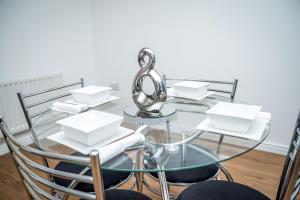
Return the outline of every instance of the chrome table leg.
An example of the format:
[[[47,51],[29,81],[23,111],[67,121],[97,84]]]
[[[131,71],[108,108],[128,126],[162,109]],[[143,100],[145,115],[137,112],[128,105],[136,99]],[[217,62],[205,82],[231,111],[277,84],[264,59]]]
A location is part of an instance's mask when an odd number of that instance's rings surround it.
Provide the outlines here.
[[[170,133],[170,123],[168,120],[166,123],[167,132],[167,136],[166,134],[167,138],[166,139],[167,143],[170,143],[171,142]]]
[[[143,189],[143,174],[144,176],[143,172],[135,172],[135,177],[136,181],[137,191],[138,192],[142,193]],[[136,169],[142,170],[141,169],[141,151],[139,150],[137,151],[136,164]]]
[[[217,152],[219,155],[221,147],[224,139],[224,135],[220,135],[219,141],[217,149]]]
[[[163,171],[159,171],[158,174],[160,184],[162,199],[164,200],[168,200],[170,199],[169,195],[168,186],[166,179],[165,172]]]
[[[143,191],[143,172],[135,172],[135,173],[136,180],[137,192],[142,193]]]

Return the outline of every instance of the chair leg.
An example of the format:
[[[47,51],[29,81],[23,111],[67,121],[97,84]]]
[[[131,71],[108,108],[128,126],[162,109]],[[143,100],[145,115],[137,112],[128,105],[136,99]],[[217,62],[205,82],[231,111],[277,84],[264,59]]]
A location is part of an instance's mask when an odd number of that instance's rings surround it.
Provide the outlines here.
[[[137,172],[135,173],[136,183],[137,191],[140,193],[142,193],[143,189],[143,174],[144,176],[143,172]]]
[[[221,149],[221,145],[222,145],[224,139],[224,135],[220,135],[220,136],[217,149],[217,154],[219,154]]]
[[[220,163],[218,165],[220,169],[224,174],[226,177],[228,181],[233,182],[233,179],[231,175],[227,169]]]
[[[170,199],[169,195],[168,186],[166,179],[165,172],[163,171],[159,171],[158,173],[160,185],[161,191],[161,195],[163,200],[168,200]]]

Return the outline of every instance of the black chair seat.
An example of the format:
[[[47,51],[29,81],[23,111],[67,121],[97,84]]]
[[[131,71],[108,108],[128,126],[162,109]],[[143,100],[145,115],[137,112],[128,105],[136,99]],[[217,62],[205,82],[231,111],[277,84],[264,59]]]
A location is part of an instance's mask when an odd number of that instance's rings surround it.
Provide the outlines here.
[[[209,179],[215,176],[218,172],[219,168],[215,163],[211,165],[205,166],[199,168],[182,170],[178,171],[170,171],[165,173],[166,175],[167,182],[174,183],[194,183],[204,181]],[[192,146],[187,146],[185,150],[186,154],[184,160],[185,166],[195,165],[197,163],[201,160],[204,162],[209,162],[214,163],[215,161],[214,159],[206,155],[195,149],[198,148],[206,151],[207,152],[211,152],[204,147],[197,145]],[[180,154],[179,156],[173,157],[166,164],[166,168],[177,168],[182,166],[182,159]],[[145,168],[150,169],[156,166],[152,163],[151,160],[146,160],[144,163]],[[158,174],[154,172],[149,173],[154,177],[158,178]],[[183,147],[178,147],[181,148]]]
[[[177,171],[173,171],[165,172],[167,182],[174,183],[192,183],[204,181],[209,179],[215,176],[217,173],[219,169],[218,166],[214,165],[209,165],[211,166],[207,166],[199,168],[184,170]],[[158,178],[158,174],[154,172],[149,173],[154,177]]]
[[[125,180],[129,177],[131,173],[129,172],[116,172],[108,171],[103,169],[102,171],[102,175],[104,184],[104,188],[107,189],[118,184],[119,183]],[[67,172],[79,174],[79,173],[86,167],[81,165],[70,163],[64,162],[60,162],[55,168],[55,169]],[[120,165],[126,169],[127,168],[132,168],[133,164],[132,160],[128,155],[123,153],[113,159],[114,160],[112,160],[108,162],[113,162],[117,160],[122,160],[121,164]],[[94,189],[92,184],[82,183],[78,183],[78,184],[75,188],[75,189],[86,192],[94,192]],[[64,178],[54,177],[54,182],[59,185],[64,186],[68,186],[71,182],[70,180],[62,179]],[[85,156],[77,152],[71,155],[80,156]],[[89,170],[84,174],[91,176],[91,170]]]
[[[110,189],[105,191],[105,200],[151,200],[151,198],[150,198],[145,195],[144,194],[129,190],[115,189]]]
[[[198,199],[213,200],[270,200],[268,197],[258,191],[255,190],[247,186],[237,183],[225,181],[207,181],[199,183],[198,183],[189,187],[182,192],[177,199],[178,200],[194,200]]]

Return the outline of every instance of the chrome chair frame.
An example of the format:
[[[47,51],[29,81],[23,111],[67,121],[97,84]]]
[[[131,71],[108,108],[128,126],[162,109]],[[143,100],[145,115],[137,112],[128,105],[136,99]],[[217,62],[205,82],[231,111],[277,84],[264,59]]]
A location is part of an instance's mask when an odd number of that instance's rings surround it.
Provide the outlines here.
[[[233,81],[223,81],[215,80],[199,79],[181,78],[177,78],[167,77],[164,73],[163,78],[167,87],[167,81],[190,81],[203,82],[216,84],[227,85],[231,85],[231,89],[229,90],[224,90],[213,88],[208,88],[208,91],[212,91],[230,96],[231,103],[232,102],[234,102],[235,97],[238,83],[238,79],[234,79]],[[218,152],[220,151],[220,147],[224,139],[224,135],[221,135],[219,141],[219,143],[217,151]],[[232,179],[232,177],[230,177],[228,178]],[[227,175],[225,176],[229,177]],[[228,171],[227,173],[229,173]]]
[[[231,90],[224,90],[213,88],[209,88],[208,91],[213,91],[219,93],[230,95],[230,98],[231,102],[234,102],[234,98],[235,98],[238,81],[238,79],[234,79],[233,81],[223,81],[213,80],[199,79],[179,78],[175,78],[169,77],[165,74],[164,73],[163,78],[168,89],[169,88],[171,88],[167,86],[167,81],[191,81],[204,82],[218,84],[226,85],[230,85],[232,86]],[[219,163],[218,162],[219,169],[217,173],[212,177],[206,180],[210,180],[217,179],[221,170],[222,174],[223,173],[228,181],[233,181],[233,179],[231,175],[227,169],[225,168],[223,164]],[[151,187],[143,177],[143,182],[147,189],[152,192],[158,195],[161,195],[161,192]],[[173,186],[180,186],[187,187],[193,184],[195,184],[198,182],[192,183],[173,183],[167,182],[168,186],[168,187]],[[220,151],[220,147],[223,141],[225,135],[221,135],[219,139],[219,143],[217,151],[218,152]],[[147,173],[147,176],[151,178],[153,180],[160,181],[155,177],[154,177],[149,173]],[[170,195],[170,197],[175,198],[177,197],[174,195]]]
[[[48,152],[47,152],[27,146],[18,143],[15,137],[9,133],[2,118],[0,116],[0,128],[13,159],[15,165],[25,187],[27,194],[30,199],[59,199],[57,196],[53,195],[52,190],[57,190],[67,194],[75,195],[80,198],[102,200],[104,199],[104,193],[103,182],[100,167],[100,159],[98,151],[92,151],[89,155],[89,157],[72,156]],[[31,160],[27,155],[32,155],[40,157],[42,159],[51,159],[78,164],[84,165],[91,168],[92,176],[71,173],[57,170]],[[71,180],[93,184],[95,192],[93,193],[82,192],[69,187],[58,185],[42,177],[32,170],[33,169],[48,175],[60,177]],[[38,183],[49,188],[51,192],[47,191],[35,183]]]
[[[23,92],[18,92],[17,95],[23,111],[29,129],[32,129],[33,123],[33,119],[51,110],[48,108],[44,109],[32,114],[30,114],[30,109],[52,101],[66,97],[71,95],[71,93],[68,93],[55,96],[45,99],[27,105],[26,100],[26,99],[38,96],[47,93],[55,91],[74,86],[79,85],[84,88],[84,79],[80,77],[80,81],[74,82],[51,88],[39,91],[26,94],[21,93]],[[39,142],[39,141],[36,135],[34,134],[33,133],[33,137],[34,143],[35,141],[38,146]]]
[[[300,111],[298,116],[294,130],[291,140],[289,148],[284,165],[277,192],[276,200],[293,200],[297,199],[298,194],[300,186],[300,128]],[[188,188],[180,195],[184,194],[178,199],[190,199],[190,195],[193,194],[193,196],[202,194],[204,194],[200,192],[207,192],[209,187],[209,193],[206,193],[203,195],[205,196],[214,191],[214,183],[211,181],[209,184],[203,187],[203,191],[199,190],[199,186],[197,191]],[[225,188],[223,192],[220,187],[221,185],[217,186],[216,191],[224,194],[229,190],[230,184],[226,187],[226,183],[222,183]],[[260,193],[260,192],[250,188],[252,193]],[[242,186],[244,187],[243,191],[245,192],[248,186]],[[238,194],[241,191],[236,190]],[[232,194],[230,195],[234,196],[237,194]],[[243,196],[239,198],[244,198]],[[265,195],[261,194],[266,197]]]
[[[298,115],[298,116],[292,137],[290,145],[285,162],[283,169],[282,174],[278,188],[276,199],[277,200],[281,200],[296,199],[299,191],[300,185],[300,174],[299,176],[300,170],[300,111]]]
[[[20,102],[26,121],[31,132],[32,139],[39,149],[43,150],[43,148],[40,144],[40,140],[39,142],[38,136],[35,131],[32,127],[33,126],[33,122],[32,120],[50,111],[52,109],[48,108],[44,109],[33,114],[30,114],[30,109],[52,101],[66,97],[71,96],[71,93],[67,93],[58,95],[45,99],[27,105],[25,100],[40,95],[48,93],[67,88],[77,86],[84,87],[84,79],[82,78],[81,77],[79,81],[61,85],[61,86],[54,87],[43,90],[30,93],[26,94],[24,94],[21,92],[17,93],[18,98]],[[114,189],[120,187],[127,182],[130,178],[134,177],[134,173],[131,173],[127,178],[116,185],[110,187],[110,189]],[[76,187],[79,182],[77,181],[72,181],[69,187],[74,188]],[[82,170],[81,173],[82,174],[86,173],[90,168],[88,166]],[[47,159],[43,159],[44,164],[45,166],[49,166]],[[49,175],[49,180],[53,181],[53,177]],[[64,199],[67,199],[68,195],[64,195]],[[131,189],[135,187],[134,183],[131,187]]]
[[[43,150],[43,148],[40,143],[38,136],[33,128],[33,122],[32,120],[50,111],[52,109],[48,108],[44,109],[32,114],[30,114],[30,109],[52,101],[66,97],[72,95],[69,93],[63,94],[49,98],[38,101],[35,102],[28,105],[27,106],[26,99],[27,99],[51,92],[52,92],[66,88],[79,85],[84,88],[84,79],[80,77],[80,81],[70,83],[55,87],[50,88],[43,90],[30,93],[26,94],[21,93],[23,92],[18,92],[17,95],[22,109],[33,141],[36,144],[39,149]],[[49,165],[47,159],[43,158],[42,159],[42,160],[45,166],[49,167]],[[53,176],[49,175],[49,180],[53,182]],[[86,172],[89,168],[85,168],[82,172]],[[73,183],[72,183],[74,188],[77,184]]]

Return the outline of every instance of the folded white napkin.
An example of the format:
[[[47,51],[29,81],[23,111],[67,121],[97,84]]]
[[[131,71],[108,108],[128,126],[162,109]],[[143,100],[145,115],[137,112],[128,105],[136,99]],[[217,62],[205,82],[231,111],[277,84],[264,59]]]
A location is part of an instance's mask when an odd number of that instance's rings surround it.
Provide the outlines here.
[[[100,162],[103,163],[104,163],[116,156],[125,151],[125,149],[137,143],[143,142],[145,140],[145,136],[141,133],[139,132],[135,132],[135,133],[129,136],[112,143],[109,144],[105,146],[101,147],[95,150],[98,150],[100,155]]]
[[[126,150],[125,146],[123,144],[119,144],[111,143],[111,144],[101,147],[97,149],[95,149],[99,151],[100,159],[101,164],[102,164],[108,161]]]
[[[83,111],[88,109],[88,106],[84,105],[77,104],[79,105],[72,104],[61,102],[54,102],[52,105],[52,109],[57,109],[62,111],[66,111],[74,113],[79,113]]]

